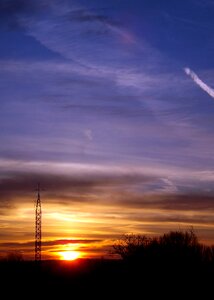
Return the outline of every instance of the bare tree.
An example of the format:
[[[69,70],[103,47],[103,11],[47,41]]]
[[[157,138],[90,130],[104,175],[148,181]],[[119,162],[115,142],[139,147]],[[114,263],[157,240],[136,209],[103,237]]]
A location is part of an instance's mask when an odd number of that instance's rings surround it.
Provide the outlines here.
[[[141,252],[151,243],[152,239],[144,235],[125,234],[122,238],[117,241],[113,246],[113,252],[114,254],[118,254],[120,256],[124,259],[126,259],[134,256],[141,251]]]
[[[190,257],[193,259],[201,257],[202,253],[202,249],[197,237],[193,230],[193,229],[185,231],[172,231],[159,237],[150,237],[143,235],[126,234],[119,240],[113,245],[113,253],[118,255],[124,259],[134,259],[143,261],[156,259],[167,260],[171,257],[172,260],[173,258],[180,259],[187,259]],[[209,249],[209,253],[211,252]]]

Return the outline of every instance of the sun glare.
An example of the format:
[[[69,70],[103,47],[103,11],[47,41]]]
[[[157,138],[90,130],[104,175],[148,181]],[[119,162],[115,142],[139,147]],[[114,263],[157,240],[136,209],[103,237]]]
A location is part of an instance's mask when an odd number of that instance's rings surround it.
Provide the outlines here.
[[[75,259],[80,258],[80,253],[76,251],[63,251],[65,252],[60,252],[60,255],[62,260],[70,261],[77,260]]]

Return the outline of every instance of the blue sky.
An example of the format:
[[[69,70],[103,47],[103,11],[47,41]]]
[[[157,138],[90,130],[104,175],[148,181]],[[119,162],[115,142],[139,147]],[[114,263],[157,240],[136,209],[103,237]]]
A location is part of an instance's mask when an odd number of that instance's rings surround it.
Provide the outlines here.
[[[132,226],[131,231],[156,233],[173,228],[195,226],[203,240],[212,240],[214,222],[213,215],[213,201],[214,161],[213,157],[214,99],[185,73],[184,68],[191,68],[210,89],[214,88],[213,33],[214,2],[210,0],[163,1],[147,0],[74,1],[58,0],[48,1],[2,0],[0,4],[0,84],[1,96],[0,125],[1,203],[2,215],[15,214],[19,196],[23,195],[23,203],[30,203],[33,189],[38,179],[45,186],[48,202],[74,206],[85,201],[84,193],[97,207],[126,208],[127,224],[132,224],[132,208],[139,218],[145,219],[140,210],[153,210],[152,218],[148,211],[149,228]],[[106,216],[105,208],[102,216]],[[2,223],[6,222],[3,216]]]

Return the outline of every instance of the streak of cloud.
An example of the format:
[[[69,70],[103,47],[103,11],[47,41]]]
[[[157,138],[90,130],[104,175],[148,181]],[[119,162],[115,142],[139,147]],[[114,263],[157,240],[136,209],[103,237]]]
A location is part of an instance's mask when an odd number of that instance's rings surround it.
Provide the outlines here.
[[[187,68],[184,68],[185,73],[189,76],[190,76],[191,79],[203,90],[213,98],[214,98],[214,89],[213,89],[203,82],[192,70],[186,67]]]
[[[97,243],[103,241],[99,239],[61,239],[59,240],[54,240],[44,241],[42,242],[43,246],[52,246],[61,245],[78,244],[84,244]],[[28,242],[21,243],[19,242],[10,242],[0,243],[0,247],[8,247],[12,248],[25,247],[34,246],[35,241],[30,241]]]

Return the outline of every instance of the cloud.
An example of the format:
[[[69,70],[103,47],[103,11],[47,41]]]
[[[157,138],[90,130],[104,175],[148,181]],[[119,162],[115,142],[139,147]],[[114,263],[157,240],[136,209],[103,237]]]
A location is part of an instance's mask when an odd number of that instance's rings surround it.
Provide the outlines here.
[[[107,24],[116,25],[120,22],[113,21],[109,16],[102,14],[100,14],[96,13],[96,9],[95,11],[91,11],[83,8],[81,9],[73,10],[69,12],[65,15],[70,21],[83,22],[99,22]]]
[[[94,140],[93,139],[93,133],[91,129],[85,129],[84,132],[85,137],[90,141]]]
[[[120,68],[124,71],[129,66],[139,68],[139,60],[136,61],[136,54],[141,57],[143,70],[147,66],[150,70],[154,64],[158,64],[159,56],[158,51],[151,48],[145,41],[141,42],[134,35],[127,27],[121,25],[119,6],[116,21],[114,15],[117,15],[110,9],[103,9],[99,7],[93,9],[82,6],[76,1],[56,1],[48,2],[38,1],[38,13],[26,13],[23,11],[16,16],[18,21],[24,28],[28,35],[35,39],[44,46],[55,53],[59,54],[64,58],[77,61],[101,72],[107,67],[111,66],[113,72]],[[43,7],[45,6],[45,14]]]
[[[159,190],[159,193],[153,193],[151,190],[151,193],[143,194],[138,194],[134,193],[132,194],[124,192],[118,195],[115,201],[119,205],[121,205],[128,208],[129,207],[137,209],[147,209],[163,211],[163,210],[168,211],[174,212],[183,211],[183,212],[192,211],[198,212],[203,211],[213,211],[214,203],[214,191],[207,193],[203,191],[195,192],[194,191],[187,193],[183,193],[179,192],[175,193],[161,193]]]
[[[203,82],[192,70],[186,67],[187,68],[184,68],[185,73],[192,78],[193,81],[203,90],[213,98],[214,98],[214,89],[213,89]]]
[[[106,206],[140,209],[161,209],[171,211],[176,210],[181,211],[196,210],[211,210],[214,202],[213,178],[213,172],[194,172],[175,169],[163,169],[161,166],[157,167],[145,166],[144,168],[107,166],[60,163],[37,163],[5,162],[5,164],[1,163],[0,190],[1,201],[0,205],[5,216],[5,210],[11,209],[19,203],[21,198],[23,203],[28,203],[35,193],[36,185],[39,181],[44,189],[43,194],[46,202],[64,205],[64,206],[80,204],[95,204],[98,206]],[[197,190],[194,186],[198,186]]]
[[[53,240],[45,241],[47,240],[42,241],[42,246],[55,246],[59,245],[78,244],[85,244],[98,243],[103,241],[99,239],[60,239],[58,240]],[[34,246],[35,242],[36,241],[30,241],[22,243],[16,242],[10,242],[0,243],[0,248],[3,247],[18,248],[23,247],[21,248],[32,246]]]
[[[0,186],[0,193],[1,199],[0,206],[3,208],[10,208],[9,203],[18,203],[20,198],[27,203],[29,195],[34,193],[37,182],[40,182],[45,191],[44,190],[45,197],[48,201],[71,204],[77,202],[90,202],[92,203],[99,198],[100,203],[105,202],[105,194],[111,192],[109,191],[118,190],[128,185],[135,185],[136,183],[145,184],[153,180],[153,177],[141,174],[115,172],[114,170],[106,172],[107,171],[95,171],[89,167],[89,169],[84,171],[80,170],[76,172],[73,170],[70,174],[66,173],[66,169],[64,169],[64,174],[59,171],[58,175],[56,169],[54,173],[46,172],[44,173],[40,171],[36,172],[22,172],[6,171],[5,175],[1,175]]]

